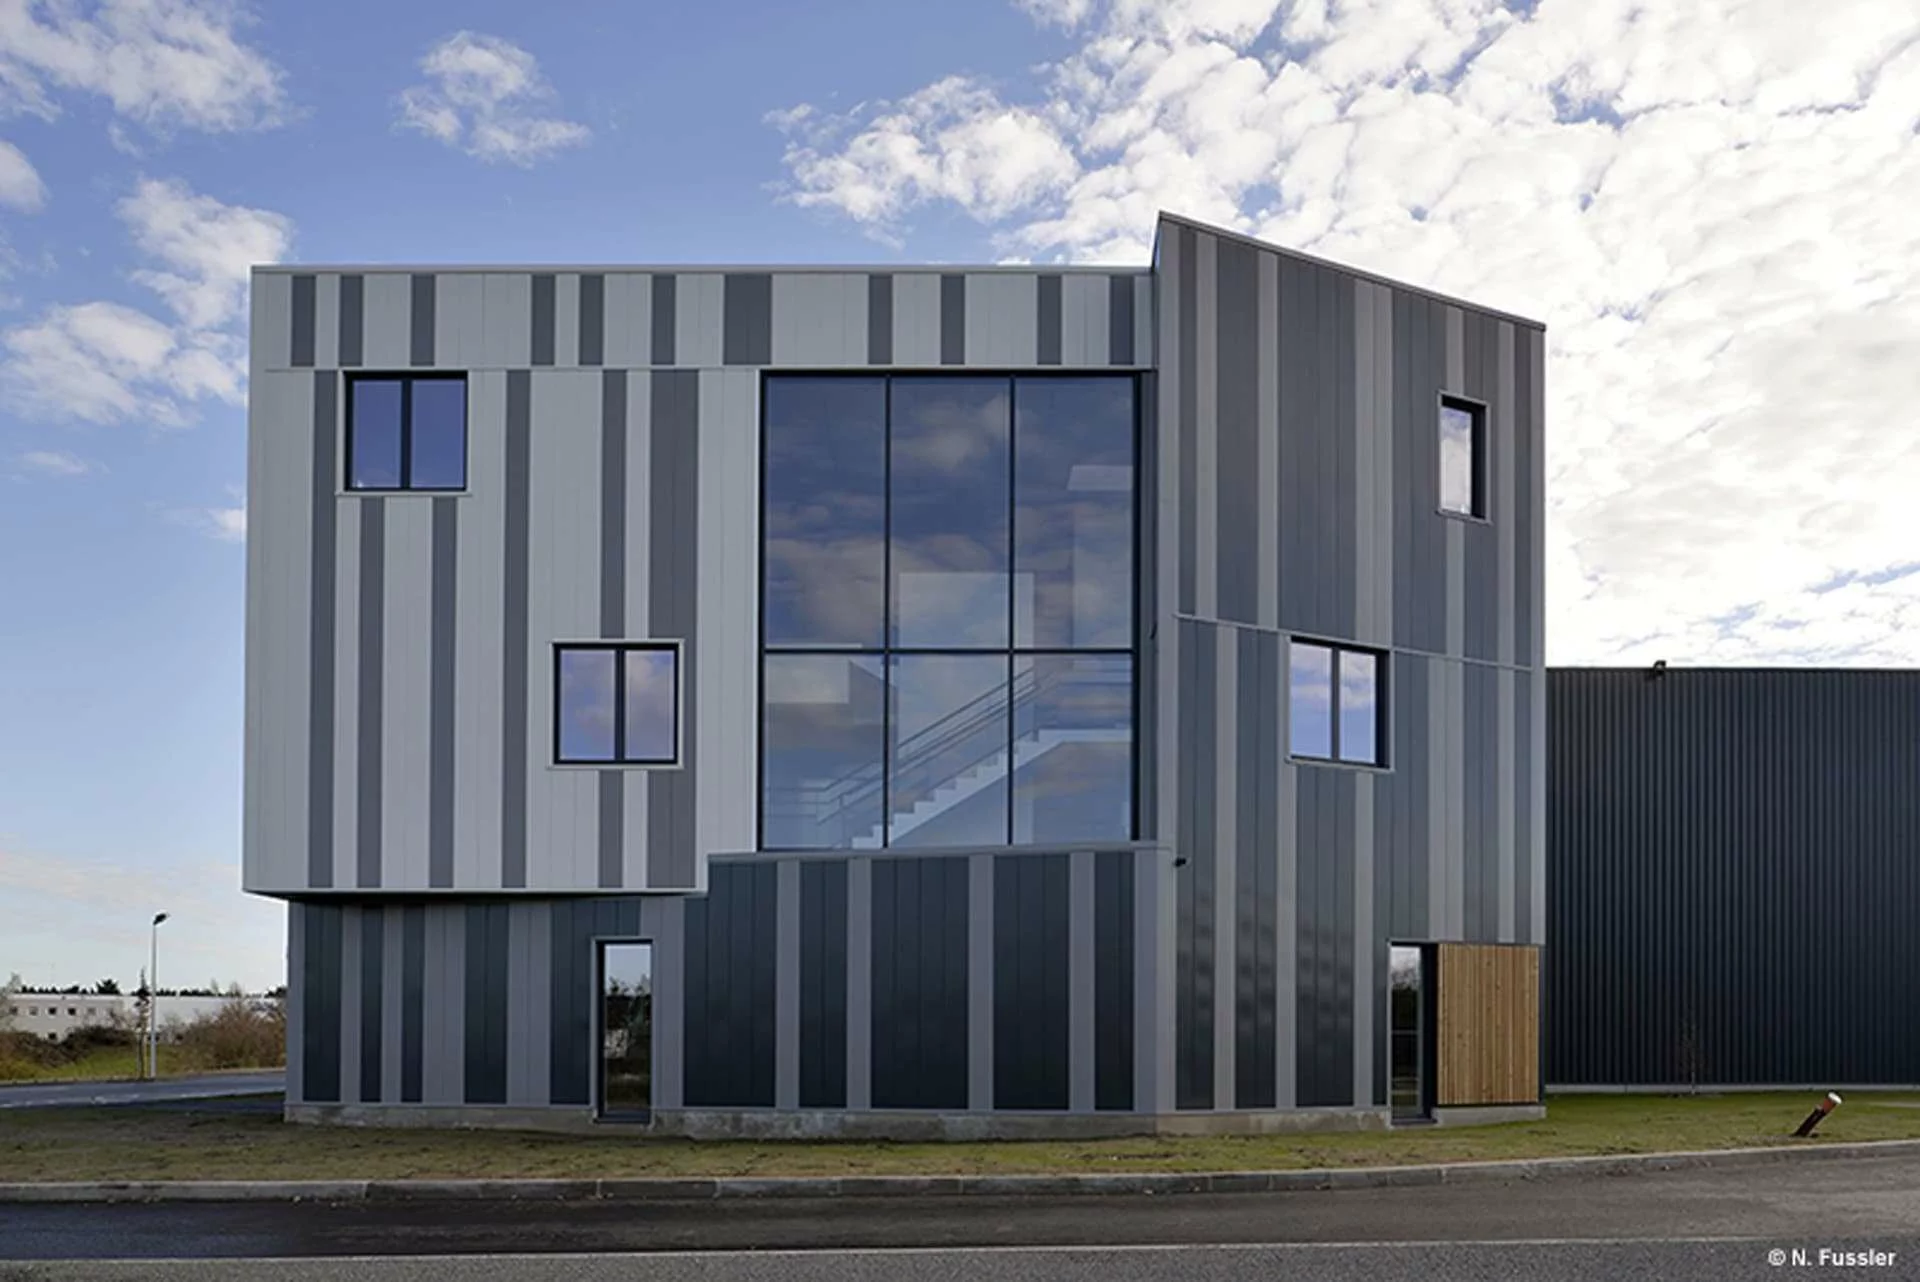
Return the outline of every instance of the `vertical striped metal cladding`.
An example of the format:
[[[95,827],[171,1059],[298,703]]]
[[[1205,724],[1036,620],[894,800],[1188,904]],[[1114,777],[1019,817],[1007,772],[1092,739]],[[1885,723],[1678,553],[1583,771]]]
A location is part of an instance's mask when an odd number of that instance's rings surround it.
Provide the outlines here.
[[[1549,878],[1544,1031],[1547,1082],[1563,1086],[1915,1085],[1920,1078],[1920,971],[1920,867],[1912,840],[1920,810],[1920,671],[1672,669],[1656,681],[1647,669],[1556,669],[1547,673]]]
[[[1548,923],[1542,655],[1543,337],[1537,326],[1165,217],[1151,270],[264,269],[255,274],[250,410],[245,888],[291,899],[292,1098],[307,1102],[592,1108],[598,942],[644,938],[656,944],[656,1108],[1133,1110],[1379,1107],[1384,1101],[1386,947],[1390,939],[1544,943]],[[753,852],[758,760],[759,378],[763,369],[1118,369],[1142,368],[1137,716],[1141,847],[1098,851],[776,856]],[[562,767],[553,762],[556,641],[667,640],[680,645],[680,760],[665,770]],[[466,373],[469,486],[457,495],[357,495],[342,488],[344,371]],[[1297,762],[1288,755],[1288,639],[1299,636],[1383,653],[1389,761],[1374,772]],[[1488,520],[1439,514],[1437,412],[1443,393],[1488,406]]]
[[[1545,942],[1531,899],[1544,884],[1545,829],[1534,822],[1542,738],[1530,695],[1540,675],[1540,335],[1536,326],[1174,219],[1164,219],[1157,254],[1162,325],[1157,381],[1159,480],[1172,494],[1153,508],[1173,598],[1156,604],[1151,632],[1172,638],[1173,732],[1155,738],[1174,792],[1161,829],[1179,853],[1172,944],[1175,1104],[1178,1108],[1377,1107],[1384,1103],[1386,949],[1390,941]],[[1389,707],[1383,770],[1298,762],[1288,751],[1288,640],[1293,637],[1381,652]],[[1488,407],[1487,520],[1454,519],[1439,512],[1438,408],[1442,395],[1466,396]]]
[[[1133,1069],[1141,1030],[1133,1019],[1139,950],[1133,850],[1088,852],[1093,876],[1076,893],[1065,854],[986,853],[993,898],[976,918],[967,857],[913,857],[878,862],[867,884],[867,948],[856,947],[850,859],[754,856],[717,860],[705,895],[315,900],[294,904],[290,1014],[299,1036],[290,1100],[307,1104],[448,1104],[589,1109],[596,1101],[597,946],[606,941],[654,944],[656,1108],[735,1110],[774,1107],[779,1056],[778,974],[781,916],[797,922],[796,1106],[832,1110],[849,1104],[852,980],[862,978],[875,995],[864,1014],[873,1107],[965,1109],[973,1019],[968,975],[983,922],[992,959],[991,1019],[1006,1035],[994,1037],[990,1077],[996,1109],[1066,1110],[1074,1074],[1093,1084],[1088,1109],[1134,1110]],[[1074,979],[1067,955],[1068,923],[1077,914],[1090,922],[1091,970]],[[1091,1043],[1075,1048],[1067,1031],[1078,1022],[1092,1031]]]

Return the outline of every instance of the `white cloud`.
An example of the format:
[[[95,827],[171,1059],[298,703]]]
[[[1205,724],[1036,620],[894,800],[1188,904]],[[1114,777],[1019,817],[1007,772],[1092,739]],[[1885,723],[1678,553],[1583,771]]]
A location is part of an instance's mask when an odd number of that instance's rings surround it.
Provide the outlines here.
[[[135,272],[135,279],[159,292],[190,329],[210,329],[230,323],[245,309],[251,267],[279,261],[291,244],[292,222],[282,214],[241,206],[228,206],[208,196],[194,194],[183,183],[145,180],[117,208],[139,248],[172,270]]]
[[[58,113],[54,90],[75,90],[107,97],[118,113],[156,128],[177,125],[219,131],[265,127],[279,122],[284,110],[282,72],[269,58],[241,41],[237,32],[250,21],[246,10],[234,0],[105,0],[93,5],[65,0],[0,0],[0,110],[24,111],[52,120]]]
[[[250,265],[279,261],[291,244],[292,222],[270,211],[227,205],[175,183],[146,180],[118,206],[136,244],[162,268],[135,271],[132,278],[158,292],[176,317],[171,323],[139,309],[106,300],[50,307],[37,319],[0,333],[5,362],[0,374],[23,403],[52,416],[102,423],[141,418],[166,427],[191,422],[194,404],[208,398],[238,404],[244,391],[245,345],[240,333]]]
[[[771,113],[768,121],[799,137],[789,144],[785,159],[798,183],[790,198],[803,207],[826,206],[881,228],[893,223],[909,208],[932,200],[950,200],[981,219],[1003,219],[1065,190],[1078,173],[1078,164],[1053,122],[1034,112],[1004,105],[991,89],[957,75],[940,81],[898,102],[860,109],[846,116],[828,120],[808,108]]]
[[[71,454],[58,451],[30,451],[20,455],[17,461],[19,465],[30,470],[57,477],[68,477],[84,475],[95,470],[92,464]]]
[[[539,108],[556,97],[531,53],[507,40],[462,30],[435,45],[419,63],[429,83],[408,88],[400,95],[400,123],[487,162],[504,162],[527,166],[562,149],[584,144],[591,137],[587,126],[555,116],[539,114]]]
[[[1164,208],[1549,322],[1550,515],[1546,556],[1553,662],[1920,662],[1920,446],[1911,424],[1920,381],[1920,9],[1883,0],[1831,0],[1821,8],[1821,40],[1806,39],[1805,14],[1776,0],[1714,0],[1652,7],[1633,0],[1543,0],[1527,14],[1496,0],[1198,0],[1186,2],[1031,0],[1023,6],[1048,21],[1078,25],[1080,46],[1022,96],[948,78],[848,125],[803,107],[783,113],[797,198],[891,236],[917,207],[945,203],[983,222],[1003,256],[1144,262],[1155,210]],[[1005,172],[974,181],[987,132],[1020,120],[1030,150]]]
[[[41,208],[47,196],[45,185],[37,171],[17,146],[0,139],[0,205],[30,213]]]

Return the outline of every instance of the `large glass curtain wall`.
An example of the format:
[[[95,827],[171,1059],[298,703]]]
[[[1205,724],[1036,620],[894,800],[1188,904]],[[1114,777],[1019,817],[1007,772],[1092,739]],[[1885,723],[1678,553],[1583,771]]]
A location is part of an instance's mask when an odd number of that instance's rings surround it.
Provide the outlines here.
[[[830,849],[1122,840],[1133,837],[1133,709],[1135,385],[1131,376],[768,376],[764,390],[762,845],[770,849]]]

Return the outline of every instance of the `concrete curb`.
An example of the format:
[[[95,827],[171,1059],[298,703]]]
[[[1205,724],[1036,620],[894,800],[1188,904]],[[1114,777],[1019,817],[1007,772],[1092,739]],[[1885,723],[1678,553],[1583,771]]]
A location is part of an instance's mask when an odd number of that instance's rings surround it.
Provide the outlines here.
[[[1493,1184],[1544,1179],[1626,1175],[1656,1171],[1757,1166],[1790,1161],[1833,1160],[1920,1152],[1920,1139],[1862,1143],[1361,1168],[1243,1172],[803,1177],[627,1178],[555,1180],[387,1180],[266,1182],[202,1181],[0,1183],[0,1203],[205,1202],[387,1202],[456,1200],[539,1201],[615,1200],[647,1201],[795,1197],[868,1198],[983,1196],[1152,1195],[1298,1192],[1380,1187]]]

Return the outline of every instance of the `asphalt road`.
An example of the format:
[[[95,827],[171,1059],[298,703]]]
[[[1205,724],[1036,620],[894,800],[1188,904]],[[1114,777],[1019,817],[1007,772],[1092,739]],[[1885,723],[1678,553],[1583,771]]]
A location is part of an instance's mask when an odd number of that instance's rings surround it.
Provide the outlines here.
[[[1101,1282],[1172,1276],[1195,1280],[1255,1277],[1441,1282],[1470,1278],[1749,1279],[1769,1276],[1768,1250],[1803,1250],[1818,1277],[1920,1278],[1920,1158],[1903,1156],[1724,1170],[1541,1181],[1500,1186],[1394,1188],[1269,1195],[966,1198],[554,1203],[167,1204],[0,1206],[0,1259],[44,1263],[0,1265],[0,1282],[258,1277],[267,1258],[276,1282],[316,1279],[594,1279],[636,1276],[633,1252],[649,1252],[644,1276],[669,1282],[715,1278],[986,1279],[1081,1278]],[[1820,1248],[1893,1252],[1882,1267],[1857,1269],[1818,1266]]]
[[[284,1070],[228,1073],[193,1077],[163,1078],[157,1081],[89,1082],[0,1086],[0,1110],[26,1108],[164,1102],[232,1095],[277,1093],[284,1090]]]

